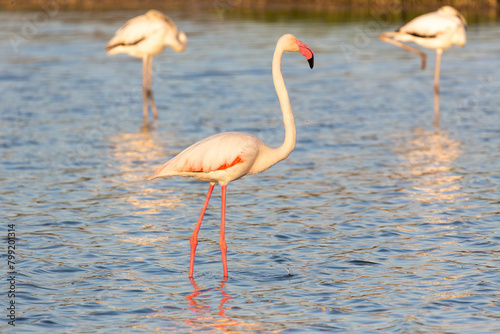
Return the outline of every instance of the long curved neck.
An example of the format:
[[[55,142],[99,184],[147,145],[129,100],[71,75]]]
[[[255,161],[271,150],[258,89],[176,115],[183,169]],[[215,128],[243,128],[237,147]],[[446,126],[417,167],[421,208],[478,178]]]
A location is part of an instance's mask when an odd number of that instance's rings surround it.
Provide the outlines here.
[[[284,50],[279,44],[275,50],[272,65],[272,74],[275,87],[279,100],[283,116],[283,120],[285,129],[285,138],[283,144],[279,147],[275,149],[271,149],[276,163],[286,158],[294,149],[296,141],[296,130],[294,118],[287,90],[286,88],[281,70],[281,61]]]
[[[249,170],[249,174],[259,173],[265,170],[284,159],[291,153],[295,146],[296,140],[296,131],[294,119],[288,95],[281,71],[281,60],[284,50],[279,41],[274,53],[272,65],[272,71],[275,88],[279,99],[282,112],[285,130],[285,138],[283,144],[277,148],[272,148],[264,144],[260,146],[259,154],[251,169]]]

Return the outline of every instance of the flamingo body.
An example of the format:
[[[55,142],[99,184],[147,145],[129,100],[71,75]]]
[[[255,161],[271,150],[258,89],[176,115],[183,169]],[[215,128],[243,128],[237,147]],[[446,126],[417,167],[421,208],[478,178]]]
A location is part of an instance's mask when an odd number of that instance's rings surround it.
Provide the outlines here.
[[[437,127],[439,123],[439,80],[441,57],[443,51],[454,45],[462,47],[466,45],[466,33],[467,23],[465,19],[457,10],[450,6],[443,6],[436,11],[419,16],[404,25],[394,32],[384,32],[379,35],[380,39],[383,41],[397,46],[421,56],[421,68],[425,70],[426,64],[426,54],[400,42],[413,42],[423,47],[436,50],[436,64],[434,78],[434,110],[435,118],[434,123]]]
[[[170,46],[175,52],[183,52],[187,45],[187,39],[185,33],[179,30],[171,19],[157,10],[150,10],[144,14],[131,19],[118,29],[115,35],[108,43],[105,48],[108,54],[113,55],[121,53],[125,53],[135,57],[143,59],[143,107],[144,125],[147,125],[147,118],[148,108],[147,101],[150,100],[151,106],[155,119],[158,118],[157,109],[153,99],[152,86],[152,67],[153,57],[163,52],[165,47]]]
[[[119,28],[114,36],[108,43],[106,47],[107,54],[114,55],[120,53],[126,53],[134,57],[141,58],[148,56],[154,56],[160,54],[166,46],[171,46],[175,51],[180,52],[184,51],[187,45],[186,41],[187,39],[184,33],[178,30],[173,21],[168,17],[156,10],[150,10],[143,15],[138,16],[129,20],[120,28]]]
[[[445,50],[454,45],[462,47],[466,44],[466,21],[460,13],[451,6],[445,6],[436,11],[419,16],[409,22],[398,29],[393,39],[403,42],[413,42],[423,47],[431,49],[440,49]]]
[[[285,138],[283,144],[277,148],[272,148],[263,143],[260,139],[250,134],[238,132],[228,132],[213,135],[192,145],[167,162],[147,179],[150,180],[161,177],[178,176],[191,177],[211,183],[201,213],[190,241],[191,245],[191,253],[189,277],[193,277],[194,260],[198,234],[214,185],[218,182],[222,188],[221,229],[219,242],[223,265],[224,277],[228,277],[227,270],[226,252],[227,248],[224,235],[225,219],[226,186],[230,182],[243,176],[262,172],[287,157],[295,147],[296,137],[296,130],[292,110],[281,71],[281,59],[284,52],[301,52],[309,62],[310,67],[313,67],[313,53],[311,49],[292,35],[286,34],[278,40],[273,58],[272,68],[273,80],[282,111],[285,129]]]
[[[167,162],[150,177],[151,180],[158,177],[179,176],[193,177],[200,180],[217,183],[224,185],[245,175],[258,173],[262,170],[251,169],[257,160],[264,159],[264,151],[271,149],[258,138],[250,134],[238,132],[228,132],[213,135],[192,145]]]

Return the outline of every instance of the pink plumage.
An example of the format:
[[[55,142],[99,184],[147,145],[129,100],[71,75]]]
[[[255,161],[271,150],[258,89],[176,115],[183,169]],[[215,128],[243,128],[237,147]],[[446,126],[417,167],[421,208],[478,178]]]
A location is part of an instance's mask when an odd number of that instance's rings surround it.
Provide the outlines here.
[[[292,110],[281,71],[281,59],[284,52],[301,52],[307,59],[311,68],[313,67],[313,53],[311,49],[292,35],[286,34],[278,40],[273,58],[272,69],[273,79],[283,115],[285,130],[285,140],[279,148],[272,148],[263,143],[260,139],[250,134],[237,132],[229,132],[217,134],[200,141],[192,145],[167,162],[147,179],[151,180],[161,177],[177,176],[192,177],[211,183],[201,213],[190,241],[191,245],[191,252],[189,277],[193,277],[194,260],[198,234],[205,211],[215,184],[220,183],[222,190],[221,229],[219,242],[223,263],[224,277],[228,277],[226,254],[227,248],[224,235],[225,227],[225,213],[226,187],[228,183],[243,176],[262,172],[287,157],[295,147],[296,137],[296,130]]]
[[[419,16],[409,22],[393,32],[383,32],[379,36],[382,41],[392,44],[419,55],[421,58],[421,68],[425,70],[426,64],[426,54],[400,42],[413,42],[423,47],[436,50],[436,64],[434,76],[434,110],[435,118],[434,123],[437,127],[439,123],[439,79],[441,58],[443,51],[454,45],[462,47],[466,44],[466,33],[467,23],[465,18],[454,8],[450,6],[443,6],[436,11]]]
[[[159,118],[154,100],[152,89],[152,69],[153,57],[161,53],[167,45],[177,52],[182,52],[186,49],[187,43],[187,38],[184,32],[178,30],[173,21],[167,16],[156,10],[150,10],[146,13],[129,20],[119,29],[108,43],[105,48],[108,54],[113,55],[121,53],[126,53],[134,57],[142,58],[143,62],[143,125],[147,127],[148,107],[148,99],[150,102],[152,111],[155,119]]]
[[[178,175],[181,176],[190,176],[205,181],[227,183],[240,177],[247,174],[259,154],[259,149],[265,145],[261,140],[254,136],[249,134],[236,132],[228,132],[214,135],[196,143],[187,148],[166,163],[153,174],[149,179]]]

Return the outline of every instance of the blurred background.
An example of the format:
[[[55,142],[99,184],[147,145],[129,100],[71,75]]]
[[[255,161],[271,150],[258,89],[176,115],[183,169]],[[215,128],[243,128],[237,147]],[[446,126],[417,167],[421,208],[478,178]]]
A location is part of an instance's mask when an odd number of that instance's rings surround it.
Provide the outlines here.
[[[270,20],[283,16],[299,18],[314,18],[320,17],[330,20],[342,20],[366,17],[372,13],[381,11],[391,7],[400,9],[397,16],[392,19],[407,19],[426,12],[432,11],[443,5],[449,5],[456,8],[472,22],[479,20],[494,20],[499,16],[500,2],[496,0],[451,0],[447,1],[437,0],[402,0],[398,1],[392,0],[313,0],[309,1],[293,0],[166,0],[137,0],[127,1],[105,0],[101,1],[83,0],[52,0],[48,1],[30,0],[23,1],[9,0],[0,0],[0,10],[36,10],[43,6],[56,6],[63,10],[88,10],[95,11],[125,9],[129,10],[154,8],[164,11],[184,11],[192,13],[203,11],[216,12],[223,12],[229,15],[251,18],[264,18]]]
[[[0,200],[2,207],[1,236],[14,224],[16,236],[16,332],[23,333],[461,333],[500,333],[500,113],[500,29],[498,2],[489,0],[461,1],[270,1],[260,0],[152,1],[0,0]],[[188,278],[190,239],[209,184],[181,177],[146,181],[153,171],[190,144],[218,132],[240,131],[254,134],[270,146],[278,147],[284,138],[283,121],[271,74],[271,60],[278,37],[291,32],[315,51],[315,67],[311,70],[301,54],[285,53],[281,66],[296,120],[298,144],[288,158],[263,173],[238,179],[227,187],[226,233],[229,279],[223,280],[219,246],[220,187],[215,188],[200,233],[193,281]],[[107,56],[105,46],[124,22],[153,8],[163,11],[187,34],[188,46],[182,54],[167,48],[153,60],[153,86],[160,119],[142,128],[141,60],[125,55]],[[433,81],[435,51],[421,48],[428,56],[427,69],[421,70],[419,56],[380,41],[378,35],[446,4],[456,7],[468,20],[467,43],[463,48],[454,46],[444,52],[441,66],[440,127],[433,126]],[[0,333],[11,332],[6,318],[0,318]],[[10,299],[1,291],[0,306],[5,309]],[[5,269],[6,244],[0,254]]]

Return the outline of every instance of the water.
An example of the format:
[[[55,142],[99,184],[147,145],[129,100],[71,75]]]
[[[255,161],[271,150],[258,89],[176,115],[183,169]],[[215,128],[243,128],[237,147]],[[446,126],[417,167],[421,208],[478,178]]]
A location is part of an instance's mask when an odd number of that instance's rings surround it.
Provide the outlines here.
[[[161,119],[147,131],[141,131],[141,62],[128,56],[106,56],[104,46],[116,29],[136,12],[57,13],[48,20],[37,20],[34,13],[0,13],[2,53],[1,68],[0,194],[3,211],[3,236],[11,223],[16,225],[16,328],[3,315],[1,332],[36,333],[142,333],[235,332],[258,333],[300,332],[491,333],[500,331],[500,236],[498,231],[500,194],[499,65],[499,24],[487,23],[469,26],[467,47],[445,50],[441,75],[441,123],[438,130],[433,127],[432,83],[434,54],[429,51],[428,70],[419,71],[419,57],[378,41],[372,21],[340,24],[305,21],[256,22],[232,20],[215,15],[171,14],[189,38],[187,52],[178,55],[170,50],[155,58],[154,89]],[[243,131],[255,134],[274,147],[283,141],[282,120],[270,73],[272,53],[279,35],[292,32],[315,51],[317,65],[311,71],[302,55],[286,53],[282,67],[296,117],[298,137],[296,149],[289,158],[262,174],[241,179],[228,186],[226,239],[228,243],[229,280],[223,281],[219,249],[220,187],[216,188],[201,229],[193,282],[188,279],[189,240],[209,184],[180,177],[146,183],[145,178],[174,154],[195,141],[220,131]],[[8,285],[2,285],[2,308],[9,306]],[[7,268],[7,238],[1,256]],[[395,28],[386,22],[377,28]]]

